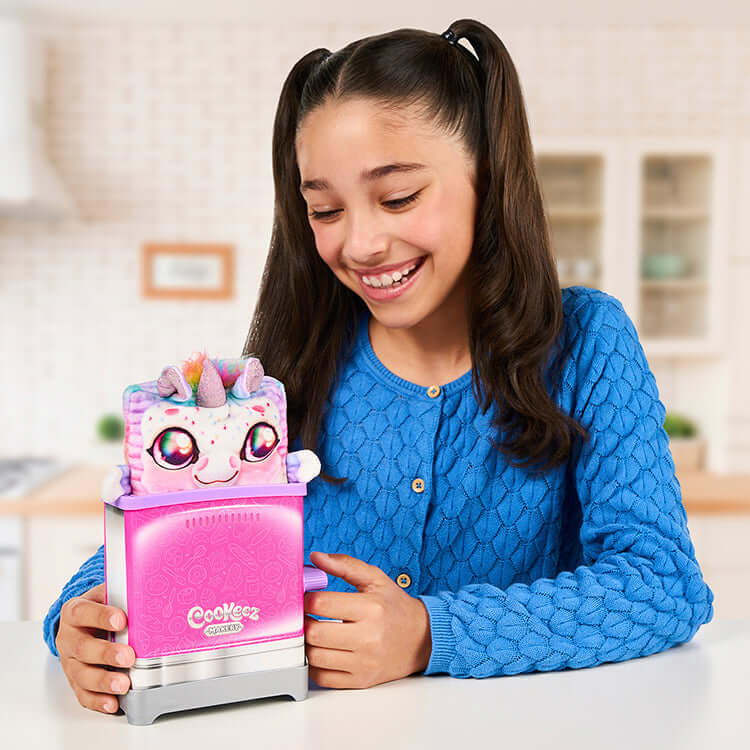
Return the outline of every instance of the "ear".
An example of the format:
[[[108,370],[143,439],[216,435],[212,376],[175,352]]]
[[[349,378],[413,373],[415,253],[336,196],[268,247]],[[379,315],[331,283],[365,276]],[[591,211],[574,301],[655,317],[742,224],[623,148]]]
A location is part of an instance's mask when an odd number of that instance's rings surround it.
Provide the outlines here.
[[[174,365],[169,365],[163,369],[161,375],[157,381],[157,387],[159,395],[164,398],[170,397],[177,401],[183,402],[189,400],[192,396],[192,389],[187,383],[179,368]]]
[[[250,397],[252,393],[258,390],[261,386],[264,375],[264,370],[259,359],[250,356],[246,361],[242,372],[235,382],[231,390],[231,394],[238,399],[246,399]]]

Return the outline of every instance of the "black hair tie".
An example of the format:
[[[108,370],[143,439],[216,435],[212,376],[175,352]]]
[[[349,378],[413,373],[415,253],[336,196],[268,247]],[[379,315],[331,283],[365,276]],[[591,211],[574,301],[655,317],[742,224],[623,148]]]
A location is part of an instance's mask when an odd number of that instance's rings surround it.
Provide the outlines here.
[[[442,37],[446,39],[455,46],[457,44],[458,38],[456,34],[450,28],[441,34]]]

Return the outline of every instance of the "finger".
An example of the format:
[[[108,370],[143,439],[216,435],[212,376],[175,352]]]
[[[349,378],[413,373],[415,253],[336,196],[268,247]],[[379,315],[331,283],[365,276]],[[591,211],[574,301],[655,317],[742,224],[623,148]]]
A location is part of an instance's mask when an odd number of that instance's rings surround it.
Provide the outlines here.
[[[341,578],[360,590],[365,590],[369,587],[386,581],[393,583],[390,578],[378,567],[346,554],[340,553],[322,553],[315,551],[311,551],[310,556],[311,562],[317,567],[324,571]]]
[[[319,621],[305,615],[304,634],[305,643],[317,647],[351,651],[355,651],[359,645],[359,641],[357,637],[357,625],[353,623],[342,623]]]
[[[353,622],[363,619],[368,613],[366,595],[358,592],[346,592],[316,591],[304,593],[304,609],[305,613]]]
[[[89,691],[74,684],[73,689],[77,699],[82,706],[97,711],[107,713],[115,713],[119,707],[119,701],[116,696]]]
[[[310,667],[308,673],[315,683],[322,687],[342,689],[355,687],[353,674],[346,672]]]
[[[125,644],[117,644],[95,637],[81,630],[71,635],[71,647],[66,655],[71,657],[85,664],[92,664],[131,667],[135,662],[135,654],[133,648]]]
[[[348,672],[350,673],[355,670],[357,657],[350,651],[346,651],[334,649],[322,648],[306,645],[305,652],[309,666],[325,669]]]
[[[84,690],[101,694],[117,695],[126,693],[130,687],[130,680],[128,675],[83,663],[74,659],[70,659],[67,665],[70,680]]]
[[[101,603],[106,603],[106,582],[105,582],[93,587],[80,596]]]
[[[121,631],[126,626],[127,618],[123,610],[115,607],[99,603],[82,596],[74,598],[65,603],[61,619],[73,627],[88,627],[113,632]]]

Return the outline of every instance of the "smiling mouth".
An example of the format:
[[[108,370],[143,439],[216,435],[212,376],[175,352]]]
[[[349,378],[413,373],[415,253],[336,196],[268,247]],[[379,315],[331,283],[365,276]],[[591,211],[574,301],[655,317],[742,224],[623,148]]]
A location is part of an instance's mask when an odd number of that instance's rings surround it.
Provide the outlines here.
[[[232,476],[227,479],[223,480],[214,480],[210,482],[203,482],[196,475],[195,480],[201,484],[207,485],[215,483],[226,483],[231,481],[240,473],[237,470]]]

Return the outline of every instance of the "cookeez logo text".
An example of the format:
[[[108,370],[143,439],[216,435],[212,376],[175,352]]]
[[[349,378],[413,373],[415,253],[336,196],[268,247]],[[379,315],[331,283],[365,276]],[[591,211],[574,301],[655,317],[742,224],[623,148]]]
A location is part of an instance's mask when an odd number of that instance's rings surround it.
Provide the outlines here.
[[[195,629],[203,629],[204,634],[210,637],[239,632],[244,629],[244,625],[240,620],[247,619],[258,621],[260,612],[258,607],[238,605],[226,602],[211,609],[204,609],[200,606],[195,606],[190,609],[187,615],[188,624]]]

